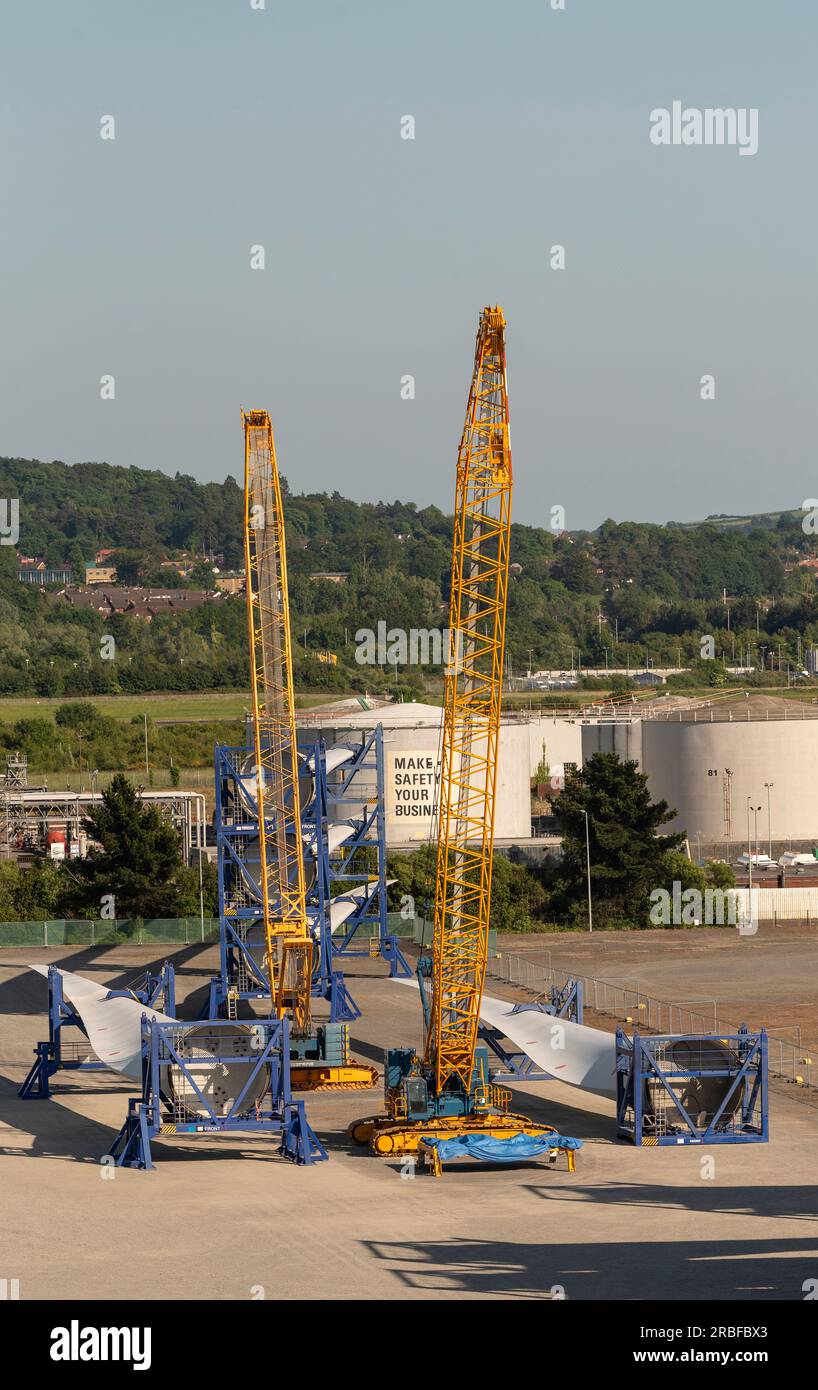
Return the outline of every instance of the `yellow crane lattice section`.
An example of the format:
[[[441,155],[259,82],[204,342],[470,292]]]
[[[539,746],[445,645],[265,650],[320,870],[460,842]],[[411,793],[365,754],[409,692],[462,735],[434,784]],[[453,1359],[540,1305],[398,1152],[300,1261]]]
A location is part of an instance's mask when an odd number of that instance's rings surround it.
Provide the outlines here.
[[[505,348],[505,319],[501,309],[488,307],[482,312],[477,337],[474,367],[457,467],[449,629],[451,650],[445,682],[441,770],[438,810],[431,1019],[425,1054],[427,1064],[434,1064],[437,1091],[457,1083],[470,1090],[487,958],[496,787],[509,561],[512,477]]]
[[[260,883],[267,967],[273,1003],[278,1014],[291,1013],[294,1033],[309,1031],[312,946],[307,917],[300,808],[284,519],[271,418],[266,411],[242,412],[245,437],[245,503],[244,536],[247,609],[258,816]]]

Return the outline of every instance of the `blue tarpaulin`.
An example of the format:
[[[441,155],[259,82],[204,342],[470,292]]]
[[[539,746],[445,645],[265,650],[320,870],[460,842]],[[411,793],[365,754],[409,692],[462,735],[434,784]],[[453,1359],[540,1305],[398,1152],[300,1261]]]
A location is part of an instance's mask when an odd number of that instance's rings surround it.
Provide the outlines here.
[[[441,1162],[468,1157],[492,1163],[510,1162],[533,1158],[554,1149],[566,1149],[575,1150],[582,1146],[582,1141],[574,1138],[553,1134],[533,1136],[520,1133],[507,1139],[497,1139],[484,1134],[473,1134],[450,1139],[440,1139],[433,1136],[424,1136],[421,1142],[435,1147]]]

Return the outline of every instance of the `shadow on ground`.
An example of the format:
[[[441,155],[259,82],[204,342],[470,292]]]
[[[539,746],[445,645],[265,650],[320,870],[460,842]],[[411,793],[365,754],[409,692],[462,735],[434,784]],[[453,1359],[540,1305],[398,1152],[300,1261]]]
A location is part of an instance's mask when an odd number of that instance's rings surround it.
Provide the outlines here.
[[[126,988],[147,970],[158,973],[166,959],[172,960],[176,977],[177,997],[182,1003],[181,1017],[194,1018],[199,1004],[206,998],[207,986],[200,983],[203,976],[209,976],[217,966],[213,945],[200,943],[165,950],[153,956],[149,947],[135,948],[141,954],[138,962],[122,962],[122,947],[68,948],[63,954],[52,958],[51,952],[42,951],[42,960],[31,952],[31,960],[0,955],[4,976],[0,981],[0,1013],[31,1015],[47,1012],[47,981],[32,965],[53,964],[115,989]]]
[[[39,1099],[23,1100],[17,1095],[19,1084],[6,1077],[0,1077],[0,1125],[16,1130],[23,1136],[30,1136],[30,1142],[19,1143],[7,1142],[0,1143],[0,1156],[47,1157],[86,1163],[98,1163],[101,1157],[108,1153],[116,1134],[115,1130],[76,1112],[56,1099],[46,1100]],[[112,1072],[113,1086],[104,1088],[121,1094],[123,1122],[127,1112],[127,1098],[134,1093],[133,1083],[118,1083]]]
[[[569,1192],[531,1186],[526,1190],[547,1202],[558,1195],[561,1200],[590,1201],[597,1205],[659,1210],[674,1210],[697,1213],[768,1217],[779,1219],[818,1221],[818,1189],[814,1186],[724,1186],[703,1180],[698,1186],[678,1187],[655,1184],[651,1185],[612,1181],[599,1186],[573,1183]],[[818,1252],[818,1232],[815,1245]]]
[[[546,1227],[539,1243],[455,1239],[431,1242],[363,1242],[375,1260],[381,1261],[408,1289],[433,1296],[506,1297],[517,1300],[559,1298],[574,1300],[800,1300],[804,1298],[803,1284],[817,1272],[818,1243],[809,1239],[689,1240],[573,1244],[553,1238]]]
[[[22,1143],[0,1142],[0,1157],[52,1158],[87,1164],[98,1164],[109,1152],[118,1130],[81,1114],[59,1103],[60,1091],[59,1083],[51,1100],[21,1100],[17,1093],[19,1084],[0,1076],[0,1125],[18,1131],[23,1138]],[[154,1162],[162,1164],[194,1160],[234,1159],[276,1160],[289,1164],[290,1160],[278,1155],[279,1137],[271,1133],[248,1144],[246,1135],[234,1135],[216,1139],[209,1136],[202,1142],[156,1139],[151,1143]],[[121,1116],[124,1123],[128,1109],[128,1098],[139,1093],[133,1082],[120,1081],[111,1073],[111,1084],[104,1087],[104,1094],[117,1093],[121,1098]],[[76,1088],[64,1087],[64,1096],[77,1095]],[[103,1090],[95,1081],[94,1090]]]

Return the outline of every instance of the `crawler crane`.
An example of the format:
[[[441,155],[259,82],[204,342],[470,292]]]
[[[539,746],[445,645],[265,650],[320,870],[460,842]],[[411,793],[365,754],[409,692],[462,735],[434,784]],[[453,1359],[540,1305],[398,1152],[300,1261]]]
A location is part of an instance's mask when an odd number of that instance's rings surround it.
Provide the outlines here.
[[[511,1092],[491,1084],[487,1048],[477,1043],[479,1013],[487,963],[494,824],[509,558],[512,475],[505,351],[505,318],[500,307],[486,307],[480,318],[466,418],[457,461],[449,630],[452,644],[445,681],[441,769],[438,808],[432,960],[421,959],[418,970],[427,1033],[422,1054],[409,1047],[387,1050],[385,1081],[386,1115],[354,1122],[349,1135],[379,1155],[416,1153],[422,1137],[455,1138],[477,1133],[504,1140],[520,1134],[543,1136],[554,1130],[507,1111]]]
[[[377,1083],[377,1070],[349,1060],[346,1025],[331,1024],[311,1029],[311,991],[313,967],[313,943],[307,909],[303,850],[283,505],[271,421],[267,411],[243,411],[245,439],[245,500],[244,541],[255,770],[254,788],[258,823],[258,888],[265,940],[265,963],[275,1015],[289,1017],[293,1054],[291,1074],[294,1089],[368,1089]]]

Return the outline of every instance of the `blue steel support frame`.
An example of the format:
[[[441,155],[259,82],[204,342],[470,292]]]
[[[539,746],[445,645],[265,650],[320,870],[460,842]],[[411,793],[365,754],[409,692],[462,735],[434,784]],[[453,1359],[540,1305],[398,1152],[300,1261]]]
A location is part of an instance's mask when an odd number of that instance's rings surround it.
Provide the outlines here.
[[[229,1062],[232,1067],[245,1063],[248,1077],[227,1114],[219,1113],[190,1070],[189,1060],[180,1054],[179,1043],[187,1025],[176,1023],[159,1023],[142,1016],[142,1096],[130,1099],[127,1117],[107,1156],[117,1165],[152,1171],[154,1165],[150,1143],[157,1137],[227,1134],[278,1134],[280,1138],[279,1154],[305,1166],[328,1159],[328,1153],[308,1123],[303,1101],[293,1099],[290,1080],[289,1026],[286,1020],[261,1020],[251,1024],[261,1044],[245,1057],[214,1051],[212,1063]],[[162,1074],[171,1065],[180,1068],[206,1114],[191,1120],[163,1118],[163,1106],[167,1101]],[[270,1067],[270,1089],[260,1103],[251,1105],[244,1100],[261,1068]],[[216,1033],[234,1028],[235,1024],[225,1020],[210,1020],[209,1025]],[[196,1070],[201,1071],[201,1061],[195,1062]]]
[[[51,1095],[50,1080],[59,1070],[90,1072],[110,1069],[101,1061],[83,1060],[78,1056],[66,1056],[63,1050],[63,1029],[75,1028],[87,1039],[86,1033],[80,1017],[64,993],[62,976],[57,968],[50,966],[48,972],[48,1016],[49,1038],[35,1045],[35,1060],[18,1093],[22,1099],[47,1099]],[[162,1000],[162,1011],[172,1016],[175,1014],[175,976],[172,962],[165,961],[158,975],[146,970],[127,990],[110,990],[109,997],[123,996],[137,999],[148,1007],[157,1009],[160,996]]]
[[[217,873],[220,923],[220,976],[211,982],[207,1017],[218,1017],[243,965],[248,977],[256,980],[257,989],[240,991],[239,997],[259,999],[270,996],[261,965],[264,949],[264,937],[258,905],[231,908],[229,887],[234,877],[242,875],[241,845],[257,837],[256,822],[252,815],[246,820],[229,819],[229,807],[238,808],[242,804],[236,788],[241,778],[242,765],[253,750],[243,746],[216,745],[215,754],[215,826],[217,845]],[[256,804],[254,798],[245,790],[251,809]]]
[[[310,745],[309,759],[314,771],[315,794],[304,814],[305,837],[315,857],[316,875],[314,884],[308,895],[308,909],[311,913],[316,950],[313,977],[313,994],[330,1002],[330,1022],[350,1022],[360,1017],[360,1010],[346,987],[343,971],[336,969],[330,915],[332,872],[327,837],[329,828],[328,791],[324,743]]]
[[[617,1136],[631,1140],[636,1146],[674,1146],[692,1144],[767,1142],[769,1137],[768,1096],[768,1047],[766,1031],[750,1032],[743,1026],[733,1035],[661,1036],[641,1036],[636,1032],[631,1039],[619,1028],[616,1035],[617,1071]],[[718,1108],[704,1127],[686,1110],[672,1085],[693,1077],[722,1077],[731,1081]],[[721,1043],[736,1053],[736,1064],[719,1067],[704,1066],[676,1069],[661,1058],[661,1047],[683,1040],[694,1043]],[[672,1104],[673,1132],[656,1135],[646,1121],[644,1106],[645,1085],[647,1081],[661,1085]],[[724,1112],[740,1087],[741,1105],[737,1116]]]
[[[109,997],[134,997],[150,1008],[155,1008],[171,1017],[175,1017],[175,971],[172,962],[165,960],[159,973],[154,975],[149,969],[139,976],[124,990],[110,990]]]
[[[302,809],[302,826],[306,844],[317,850],[315,882],[308,892],[307,903],[316,945],[312,995],[329,1001],[331,1022],[350,1022],[361,1015],[346,985],[340,964],[345,956],[371,955],[371,949],[356,949],[352,944],[362,922],[375,922],[377,953],[389,961],[390,977],[411,975],[394,933],[389,933],[386,894],[386,862],[382,728],[378,726],[368,737],[352,745],[350,761],[327,777],[324,743],[299,741],[299,751],[314,772],[315,795]],[[212,1018],[223,1014],[228,995],[234,991],[239,999],[270,998],[262,967],[263,935],[257,904],[234,905],[230,886],[242,875],[242,842],[255,838],[254,798],[244,789],[251,813],[236,818],[241,801],[236,789],[249,748],[217,745],[215,752],[215,826],[217,842],[220,931],[220,974],[211,984],[203,1015]],[[374,880],[371,893],[354,909],[337,941],[332,936],[329,910],[334,888]],[[334,854],[329,854],[327,838],[329,825],[344,819],[354,823],[353,835]],[[361,816],[362,795],[354,783],[365,775],[375,784],[374,807],[367,803]],[[360,865],[367,847],[374,852],[378,870]],[[252,983],[250,988],[236,988],[241,978]]]
[[[239,1000],[269,999],[269,987],[263,967],[264,935],[258,904],[260,887],[243,862],[242,845],[256,839],[257,813],[255,798],[244,788],[249,810],[244,812],[237,788],[242,768],[252,749],[219,745],[215,755],[216,787],[215,817],[220,927],[220,974],[211,984],[203,1016],[214,1018],[224,1013],[228,995],[234,993]],[[324,767],[316,758],[315,769],[316,795],[302,809],[302,828],[306,845],[317,851],[315,885],[308,890],[307,907],[316,946],[312,994],[330,1001],[330,1022],[343,1022],[355,1020],[360,1014],[345,985],[343,972],[333,967],[325,942],[329,934],[329,917],[324,908],[323,885],[328,884],[325,818],[321,814],[320,785]],[[299,750],[312,767],[319,746],[299,744]],[[233,887],[245,875],[250,881],[251,895],[236,894]],[[243,980],[248,987],[239,987]]]
[[[409,978],[412,972],[400,948],[397,936],[389,930],[386,873],[385,781],[382,725],[378,724],[369,736],[359,742],[342,745],[353,750],[353,757],[328,775],[326,771],[325,746],[321,743],[314,746],[316,774],[316,803],[325,824],[355,820],[355,833],[332,855],[327,855],[325,893],[331,898],[332,884],[363,885],[372,882],[372,889],[345,921],[341,930],[333,936],[329,929],[329,911],[321,911],[328,939],[325,946],[326,960],[378,955],[389,963],[389,978]],[[361,796],[355,783],[362,778],[374,785],[374,798],[371,793],[364,814],[360,816]],[[365,923],[375,927],[373,938],[365,947],[354,942],[356,935]],[[377,866],[375,870],[361,863],[361,850],[373,850]]]
[[[505,1040],[501,1031],[488,1025],[481,1024],[479,1028],[479,1039],[486,1043],[502,1064],[502,1068],[492,1075],[494,1082],[553,1081],[554,1077],[540,1068],[527,1054]],[[562,988],[552,986],[550,1003],[538,1002],[525,1002],[514,1005],[512,1014],[528,1011],[536,1011],[581,1024],[583,1020],[583,989],[581,980],[568,979]]]

